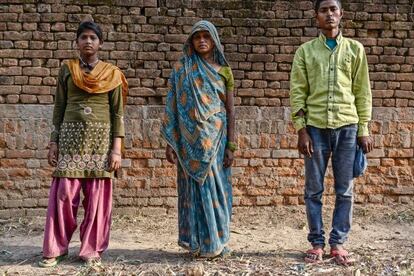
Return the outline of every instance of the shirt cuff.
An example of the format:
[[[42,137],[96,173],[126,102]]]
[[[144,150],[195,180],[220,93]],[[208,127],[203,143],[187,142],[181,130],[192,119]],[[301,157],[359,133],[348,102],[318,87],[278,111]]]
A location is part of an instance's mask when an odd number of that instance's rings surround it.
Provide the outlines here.
[[[300,116],[302,117],[297,117],[293,118],[293,123],[296,130],[297,131],[298,131],[303,128],[306,127],[306,121],[305,117],[304,117]]]
[[[125,137],[125,133],[121,132],[114,132],[112,135],[113,138],[124,138]]]
[[[59,139],[59,132],[55,131],[54,131],[52,132],[51,133],[50,138],[50,142],[54,142],[58,143]]]
[[[368,123],[360,123],[362,124],[358,124],[358,137],[369,136],[369,132]]]

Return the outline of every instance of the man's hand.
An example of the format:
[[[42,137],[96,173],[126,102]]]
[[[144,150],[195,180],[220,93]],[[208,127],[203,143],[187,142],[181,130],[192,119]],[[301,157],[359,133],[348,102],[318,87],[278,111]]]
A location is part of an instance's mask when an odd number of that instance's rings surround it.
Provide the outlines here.
[[[167,161],[168,161],[173,164],[177,164],[178,158],[177,160],[177,156],[176,154],[171,146],[167,145],[166,150],[166,155]]]
[[[300,153],[310,158],[313,152],[313,147],[311,138],[309,134],[308,133],[306,128],[303,128],[298,131],[299,138],[298,136],[298,149]]]
[[[364,153],[368,153],[372,151],[373,149],[373,142],[370,136],[360,136],[362,137],[358,137],[358,143],[360,147],[362,147]]]

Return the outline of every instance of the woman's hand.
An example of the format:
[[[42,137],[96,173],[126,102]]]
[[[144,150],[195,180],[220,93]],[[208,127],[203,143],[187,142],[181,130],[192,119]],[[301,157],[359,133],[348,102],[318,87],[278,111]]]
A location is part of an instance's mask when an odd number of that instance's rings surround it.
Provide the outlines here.
[[[225,151],[223,164],[225,168],[231,167],[233,163],[234,158],[234,154],[230,149],[226,149]]]
[[[177,164],[178,158],[177,160],[177,156],[173,149],[170,145],[167,145],[166,150],[166,155],[167,161],[173,164]]]
[[[121,153],[119,152],[111,151],[108,162],[109,162],[109,166],[108,170],[111,172],[117,170],[121,167],[121,162],[122,158],[121,157]]]
[[[58,147],[57,143],[53,142],[52,141],[49,145],[48,160],[49,165],[50,165],[54,167],[58,166],[57,165],[58,153]]]

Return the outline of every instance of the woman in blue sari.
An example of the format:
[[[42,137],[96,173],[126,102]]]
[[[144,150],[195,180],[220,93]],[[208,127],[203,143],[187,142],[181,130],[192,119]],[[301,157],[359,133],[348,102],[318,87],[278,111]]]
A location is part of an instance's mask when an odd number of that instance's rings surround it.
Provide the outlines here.
[[[193,27],[183,49],[184,54],[174,67],[170,77],[162,133],[167,143],[166,156],[168,161],[177,165],[177,173],[179,245],[187,249],[196,257],[212,258],[230,252],[226,246],[229,240],[232,205],[231,166],[233,162],[233,153],[236,149],[234,133],[234,81],[231,69],[225,58],[222,46],[215,26],[207,21],[199,21]]]

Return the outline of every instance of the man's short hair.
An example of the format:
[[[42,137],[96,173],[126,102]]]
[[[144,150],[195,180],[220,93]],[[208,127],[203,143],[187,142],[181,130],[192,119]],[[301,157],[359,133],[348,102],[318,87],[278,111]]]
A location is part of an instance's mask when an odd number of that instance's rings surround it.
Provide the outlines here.
[[[325,0],[316,0],[315,3],[315,9],[316,13],[318,11],[320,6],[323,1],[327,1]],[[335,0],[337,3],[340,9],[341,8],[342,8],[341,0]]]

